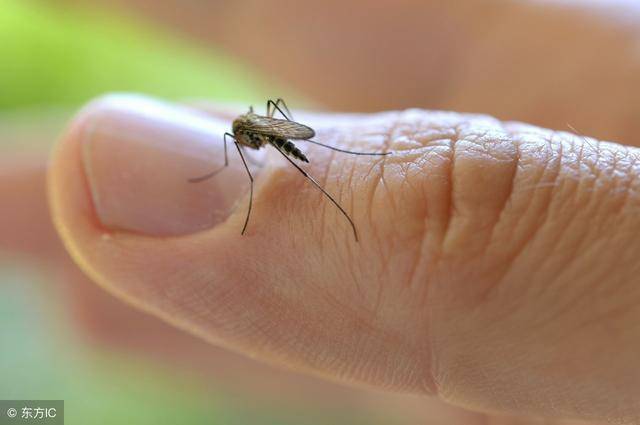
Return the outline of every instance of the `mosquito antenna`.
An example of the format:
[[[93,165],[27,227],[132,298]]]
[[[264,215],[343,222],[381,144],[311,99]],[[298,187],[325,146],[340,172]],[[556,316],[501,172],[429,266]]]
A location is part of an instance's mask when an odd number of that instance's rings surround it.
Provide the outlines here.
[[[349,222],[353,230],[354,236],[357,243],[359,241],[357,232],[356,227],[352,219],[347,213],[329,193],[325,191],[322,187],[317,181],[298,165],[284,152],[276,145],[272,144],[294,167],[315,185],[340,211],[346,218]]]
[[[391,154],[393,152],[356,152],[338,148],[318,142],[313,140],[307,139],[300,140],[303,141],[318,145],[336,151],[350,154],[359,155],[368,155],[383,156]]]
[[[224,152],[225,162],[223,166],[216,170],[205,175],[199,177],[187,179],[191,183],[198,183],[206,180],[216,175],[227,167],[229,163],[228,161],[227,142],[227,137],[230,137],[235,140],[235,138],[231,133],[225,133],[223,138],[224,142]]]
[[[253,186],[254,180],[246,161],[241,148],[238,142],[234,140],[234,143],[237,149],[246,170],[250,180],[250,196],[248,209],[247,214],[243,228],[240,235],[244,235],[245,231],[247,227],[252,209],[253,190]]]

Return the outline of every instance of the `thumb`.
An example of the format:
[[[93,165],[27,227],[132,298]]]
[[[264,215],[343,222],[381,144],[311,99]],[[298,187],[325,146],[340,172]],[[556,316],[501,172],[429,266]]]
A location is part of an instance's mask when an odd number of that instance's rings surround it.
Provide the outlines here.
[[[142,98],[118,96],[95,101],[76,117],[55,153],[49,176],[50,199],[55,223],[73,257],[94,280],[126,300],[210,341],[274,363],[346,381],[407,392],[436,394],[453,403],[475,408],[560,417],[638,419],[640,313],[638,277],[638,170],[635,149],[478,116],[418,111],[364,115],[305,116],[299,119],[315,128],[322,143],[364,151],[390,149],[395,154],[383,157],[349,155],[299,143],[311,162],[305,167],[344,208],[357,226],[361,242],[357,243],[343,214],[280,156],[251,167],[256,182],[251,219],[244,237],[240,235],[249,199],[247,174],[236,152],[229,150],[230,166],[214,178],[196,185],[186,181],[223,165],[222,136],[229,122]]]

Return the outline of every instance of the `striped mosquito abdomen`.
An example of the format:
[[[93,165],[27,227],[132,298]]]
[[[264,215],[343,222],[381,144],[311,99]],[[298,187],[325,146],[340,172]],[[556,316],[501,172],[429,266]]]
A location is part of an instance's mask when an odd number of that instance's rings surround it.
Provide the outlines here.
[[[296,147],[294,143],[289,140],[282,138],[276,138],[272,138],[270,142],[285,152],[286,154],[304,162],[309,162],[308,158]]]

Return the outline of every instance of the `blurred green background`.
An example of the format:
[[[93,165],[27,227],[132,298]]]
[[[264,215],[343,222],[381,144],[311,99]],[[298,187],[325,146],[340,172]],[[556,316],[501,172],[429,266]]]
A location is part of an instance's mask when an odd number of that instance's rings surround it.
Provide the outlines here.
[[[109,91],[138,91],[162,97],[177,99],[194,97],[238,101],[261,98],[255,76],[211,47],[197,48],[192,40],[181,40],[136,17],[119,15],[110,9],[55,7],[42,3],[26,0],[0,0],[0,19],[0,108],[5,109],[60,106],[75,107],[97,95]]]
[[[92,98],[111,91],[136,91],[171,99],[211,98],[216,100],[247,103],[265,99],[265,85],[262,78],[211,47],[197,46],[197,42],[180,38],[167,29],[114,10],[60,6],[53,2],[17,0],[0,0],[0,130],[0,152],[43,152],[48,150],[68,119],[78,107]],[[199,376],[174,370],[161,362],[145,357],[86,344],[71,324],[72,319],[50,275],[35,268],[27,260],[1,255],[0,260],[0,399],[65,399],[66,424],[240,424],[258,423],[262,424],[377,423],[370,415],[349,409],[328,409],[288,404],[284,401],[275,406],[240,396]]]

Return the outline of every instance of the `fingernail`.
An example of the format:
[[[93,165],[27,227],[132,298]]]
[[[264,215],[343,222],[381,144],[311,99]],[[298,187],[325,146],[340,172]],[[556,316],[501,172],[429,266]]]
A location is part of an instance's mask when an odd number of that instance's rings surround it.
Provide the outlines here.
[[[230,165],[213,178],[199,183],[190,183],[189,179],[201,176],[224,165],[223,135],[230,123],[221,122],[191,110],[143,97],[126,95],[113,95],[93,102],[78,116],[84,166],[97,216],[104,227],[158,236],[184,235],[213,227],[227,218],[237,201],[245,195],[249,186],[246,170],[238,166],[234,144],[229,145]]]

